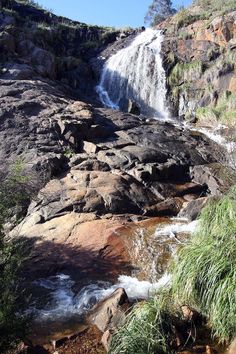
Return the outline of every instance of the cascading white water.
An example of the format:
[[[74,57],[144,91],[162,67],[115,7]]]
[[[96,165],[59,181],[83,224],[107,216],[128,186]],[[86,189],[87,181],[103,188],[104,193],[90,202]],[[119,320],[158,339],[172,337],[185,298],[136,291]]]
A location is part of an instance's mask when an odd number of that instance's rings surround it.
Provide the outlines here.
[[[97,302],[112,294],[116,289],[121,287],[125,289],[130,300],[146,299],[159,289],[166,286],[170,282],[170,277],[168,274],[164,274],[158,281],[153,284],[147,281],[140,281],[134,277],[123,275],[119,276],[117,283],[113,284],[103,281],[98,281],[85,286],[76,295],[72,289],[75,282],[67,275],[63,274],[59,274],[55,276],[44,279],[41,279],[34,281],[34,285],[49,290],[51,295],[51,299],[47,305],[42,309],[38,309],[33,306],[26,312],[29,314],[34,315],[36,321],[43,322],[49,320],[56,320],[68,318],[74,315],[81,315],[87,312]]]
[[[106,106],[115,109],[122,109],[128,100],[135,102],[139,107],[142,114],[157,118],[168,118],[168,111],[166,105],[166,77],[162,62],[161,53],[161,48],[163,37],[161,31],[148,28],[137,36],[131,45],[119,51],[107,61],[103,69],[100,83],[97,89],[101,102]]]

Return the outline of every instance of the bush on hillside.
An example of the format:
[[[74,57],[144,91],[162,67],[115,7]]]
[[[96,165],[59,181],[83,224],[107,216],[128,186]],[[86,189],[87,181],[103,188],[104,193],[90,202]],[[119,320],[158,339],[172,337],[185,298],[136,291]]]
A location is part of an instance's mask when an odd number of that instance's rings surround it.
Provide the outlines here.
[[[24,243],[9,241],[3,231],[1,225],[0,238],[0,352],[3,353],[8,349],[14,347],[19,341],[23,339],[27,329],[26,322],[26,318],[23,312],[25,304],[23,299],[22,292],[19,286],[20,283],[19,274],[21,267],[25,258],[26,251]]]
[[[25,301],[20,284],[21,281],[19,277],[23,263],[26,258],[26,254],[30,254],[25,242],[18,240],[11,240],[4,231],[4,224],[7,222],[14,223],[18,222],[28,204],[29,199],[34,187],[31,183],[35,183],[35,179],[31,180],[25,175],[22,162],[18,161],[9,168],[7,175],[2,173],[0,180],[0,352],[3,353],[8,349],[14,347],[24,336],[27,329],[26,322],[26,318],[24,315]]]

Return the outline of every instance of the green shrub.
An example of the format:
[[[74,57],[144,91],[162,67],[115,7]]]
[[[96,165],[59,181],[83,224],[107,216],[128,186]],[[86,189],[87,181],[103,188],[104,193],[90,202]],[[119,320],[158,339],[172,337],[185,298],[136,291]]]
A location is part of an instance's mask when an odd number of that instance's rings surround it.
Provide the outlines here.
[[[172,318],[173,309],[170,309],[171,303],[169,295],[169,291],[163,291],[158,295],[157,295],[151,300],[147,302],[143,302],[135,306],[129,314],[128,314],[124,324],[113,337],[109,354],[156,354],[154,353],[163,354],[171,354],[172,352],[169,344],[173,335]]]
[[[236,336],[236,188],[233,188],[223,199],[211,201],[203,211],[200,220],[200,225],[197,233],[193,236],[188,245],[183,248],[179,253],[173,269],[172,288],[173,295],[179,302],[186,303],[196,308],[207,316],[212,327],[213,334],[221,341],[228,341]]]
[[[26,332],[28,319],[24,316],[25,301],[20,284],[21,281],[19,277],[22,266],[27,254],[29,255],[29,251],[26,246],[26,243],[20,240],[12,240],[4,233],[3,225],[7,222],[12,222],[11,217],[16,215],[15,223],[21,214],[24,207],[25,200],[28,199],[32,190],[30,183],[36,180],[29,181],[29,177],[24,172],[23,161],[19,160],[10,167],[7,176],[1,175],[0,186],[0,335],[0,352],[3,353],[8,349],[13,347],[18,342],[23,339]]]
[[[30,320],[24,315],[25,305],[25,300],[22,291],[19,286],[20,282],[19,275],[22,265],[25,259],[27,251],[24,244],[20,242],[14,242],[7,239],[2,230],[2,226],[1,225],[0,238],[0,334],[0,352],[4,353],[7,349],[12,348],[21,340],[24,338],[28,328],[27,323]]]
[[[93,49],[97,49],[101,43],[100,43],[99,39],[98,41],[88,41],[81,44],[81,48],[85,49],[86,50]]]
[[[16,0],[17,2],[28,5],[32,6],[40,10],[42,10],[48,12],[52,12],[52,9],[47,9],[47,8],[40,5],[39,2],[38,2],[34,0]]]

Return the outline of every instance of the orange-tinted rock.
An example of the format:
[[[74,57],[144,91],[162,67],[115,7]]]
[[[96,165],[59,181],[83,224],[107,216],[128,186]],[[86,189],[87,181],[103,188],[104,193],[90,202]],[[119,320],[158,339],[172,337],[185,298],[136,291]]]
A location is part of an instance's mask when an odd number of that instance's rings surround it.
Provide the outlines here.
[[[207,20],[201,21],[203,20],[197,21],[187,27],[187,32],[193,35],[196,41],[208,41],[213,42],[221,46],[226,46],[229,41],[234,42],[236,39],[236,12],[233,12],[227,15],[218,17],[214,19],[208,27],[206,27],[207,23]]]

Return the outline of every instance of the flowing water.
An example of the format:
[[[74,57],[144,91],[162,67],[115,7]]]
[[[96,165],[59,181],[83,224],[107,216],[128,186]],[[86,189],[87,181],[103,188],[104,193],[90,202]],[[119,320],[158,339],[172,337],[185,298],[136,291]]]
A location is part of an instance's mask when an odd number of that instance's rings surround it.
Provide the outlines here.
[[[133,238],[133,244],[130,251],[133,262],[139,266],[137,271],[133,271],[133,275],[143,278],[154,284],[158,281],[167,270],[170,261],[175,255],[180,245],[184,244],[188,240],[190,236],[196,229],[197,225],[197,221],[190,222],[186,219],[176,218],[171,218],[161,223],[153,229],[139,228],[136,232],[136,237]]]
[[[116,289],[121,287],[125,289],[129,299],[134,300],[147,299],[155,293],[160,288],[167,285],[170,281],[170,276],[166,273],[168,261],[176,252],[180,244],[182,244],[196,228],[198,222],[189,222],[185,219],[172,218],[174,219],[166,219],[161,223],[154,224],[151,228],[142,227],[135,231],[132,237],[133,241],[132,246],[132,258],[137,266],[137,270],[129,276],[125,275],[120,275],[114,283],[100,280],[100,281],[89,282],[79,290],[76,287],[75,281],[68,274],[60,274],[46,278],[38,279],[33,282],[33,286],[46,290],[49,295],[45,304],[33,304],[29,311],[30,314],[34,315],[36,322],[44,323],[51,322],[58,322],[72,318],[77,321],[83,317],[97,302],[112,294]],[[164,266],[160,269],[160,265]]]
[[[59,274],[55,276],[35,281],[35,286],[39,286],[50,291],[51,298],[48,304],[42,309],[35,307],[30,309],[29,312],[35,316],[37,322],[44,322],[50,320],[57,321],[63,319],[67,319],[74,316],[84,315],[89,309],[99,301],[112,294],[116,289],[121,287],[125,289],[130,300],[135,300],[146,299],[150,296],[157,290],[164,286],[169,282],[170,278],[169,274],[165,274],[155,283],[151,283],[148,281],[141,281],[134,277],[124,275],[120,275],[115,285],[108,282],[99,281],[86,285],[77,293],[73,290],[74,282],[69,275]]]
[[[168,113],[166,101],[166,77],[162,62],[161,53],[161,49],[163,38],[161,31],[151,29],[147,29],[137,36],[131,45],[119,51],[106,62],[102,73],[100,83],[97,87],[97,91],[101,101],[106,106],[115,109],[123,109],[128,99],[138,105],[142,114],[157,118],[168,118]]]

